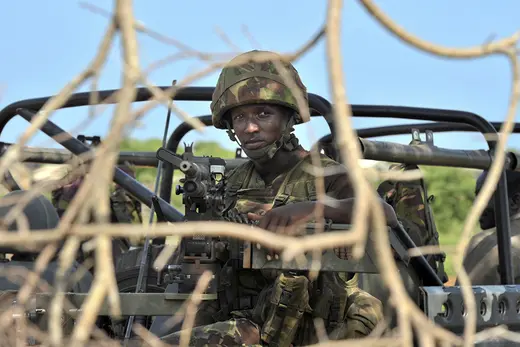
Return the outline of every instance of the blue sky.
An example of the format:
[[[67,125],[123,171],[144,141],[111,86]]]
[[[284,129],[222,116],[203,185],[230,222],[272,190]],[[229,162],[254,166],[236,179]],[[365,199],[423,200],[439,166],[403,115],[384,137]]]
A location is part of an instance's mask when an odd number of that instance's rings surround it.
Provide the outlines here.
[[[509,64],[503,56],[472,60],[450,60],[438,58],[408,47],[389,34],[354,1],[345,1],[342,28],[342,49],[348,99],[354,104],[400,105],[464,110],[479,114],[491,121],[502,121],[505,116],[511,83]],[[0,108],[21,99],[53,95],[86,66],[93,57],[107,24],[107,18],[82,8],[77,1],[40,1],[18,0],[3,3],[0,13],[2,56],[0,67]],[[163,1],[135,0],[134,5],[136,17],[151,29],[174,38],[196,49],[207,52],[229,52],[234,50],[216,32],[223,31],[241,51],[258,48],[287,52],[293,51],[314,34],[325,20],[327,2],[315,0],[266,0],[248,5],[238,1]],[[517,16],[520,11],[520,2],[516,0],[488,1],[463,0],[457,1],[386,1],[378,0],[377,4],[409,31],[425,39],[448,46],[467,46],[480,44],[492,37],[505,37],[520,29]],[[331,99],[326,62],[325,43],[321,42],[295,64],[309,91]],[[157,85],[169,85],[173,79],[180,80],[204,66],[194,59],[177,62],[155,71],[147,77]],[[144,67],[179,50],[140,33],[139,37],[140,59]],[[435,134],[436,144],[443,147],[466,149],[487,148],[481,135],[470,133]],[[116,40],[100,80],[99,89],[112,89],[120,87],[121,75],[119,40]],[[131,135],[138,138],[162,137],[166,108],[161,106],[148,113],[141,127]],[[55,122],[70,131],[89,115],[86,107],[58,111],[51,117]],[[314,140],[328,133],[325,121],[316,118],[309,125],[299,126],[297,133],[306,147]],[[100,117],[73,134],[105,135],[113,108],[108,108]],[[233,147],[224,132],[208,128],[202,135],[191,131],[185,141],[217,140],[227,147]],[[19,118],[10,122],[0,139],[12,143],[28,124]],[[408,122],[404,121],[356,118],[353,125],[360,128]],[[209,114],[209,103],[179,102],[180,106],[193,115]],[[194,85],[213,86],[219,74],[214,73],[198,81]],[[40,133],[31,144],[52,146],[53,142]],[[111,11],[113,1],[90,1],[90,3]],[[244,24],[259,44],[252,44],[242,30]],[[410,136],[379,138],[407,143]],[[520,148],[519,135],[512,135],[510,146]],[[172,122],[170,132],[181,122],[176,117]],[[79,91],[88,91],[88,82]]]

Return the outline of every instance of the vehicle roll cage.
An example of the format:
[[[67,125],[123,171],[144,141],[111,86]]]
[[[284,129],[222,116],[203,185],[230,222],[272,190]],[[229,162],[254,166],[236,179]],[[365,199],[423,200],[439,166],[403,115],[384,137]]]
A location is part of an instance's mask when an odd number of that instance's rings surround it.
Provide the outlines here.
[[[431,121],[435,123],[410,124],[360,129],[357,131],[359,138],[406,134],[413,128],[421,130],[444,131],[477,131],[483,134],[496,134],[502,123],[491,123],[479,115],[464,111],[395,106],[361,105],[351,105],[353,117],[376,118],[394,118],[427,121]],[[494,196],[496,207],[497,240],[499,251],[499,260],[502,284],[514,284],[513,275],[509,219],[508,198],[506,187],[505,169],[501,174]],[[36,112],[52,97],[44,97],[18,101],[7,106],[0,111],[0,136],[9,121],[17,115],[19,108]],[[332,105],[324,98],[316,94],[309,93],[309,105],[312,117],[323,116],[332,134],[323,137],[320,141],[324,143],[331,142],[335,132],[331,117]],[[214,87],[184,87],[177,90],[174,100],[181,101],[210,101]],[[160,197],[169,204],[171,195],[174,169],[172,165],[164,165],[160,187]],[[192,129],[188,123],[181,123],[172,133],[168,140],[167,149],[176,152],[183,137]],[[68,108],[86,106],[90,103],[89,92],[73,94],[61,108]],[[147,88],[137,88],[137,92],[134,102],[141,102],[149,100],[153,97]],[[99,94],[100,103],[116,103],[107,99],[118,90],[101,90]],[[197,117],[206,126],[211,126],[211,117],[206,115]],[[488,137],[486,141],[491,153],[495,152],[496,142]],[[520,132],[520,124],[515,124],[514,133]],[[170,86],[157,87],[166,91]]]

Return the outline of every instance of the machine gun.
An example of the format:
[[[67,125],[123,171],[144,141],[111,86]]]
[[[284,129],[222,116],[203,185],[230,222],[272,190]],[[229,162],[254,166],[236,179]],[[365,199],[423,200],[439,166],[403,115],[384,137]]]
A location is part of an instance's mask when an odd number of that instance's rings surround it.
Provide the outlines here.
[[[157,158],[172,165],[180,170],[186,176],[179,181],[183,184],[176,187],[176,194],[184,196],[182,202],[185,207],[185,220],[189,221],[198,220],[213,220],[220,217],[224,202],[224,185],[222,180],[224,177],[226,166],[226,161],[220,158],[204,157],[197,163],[193,154],[193,145],[185,145],[185,153],[180,157],[163,147],[159,148],[157,152]]]

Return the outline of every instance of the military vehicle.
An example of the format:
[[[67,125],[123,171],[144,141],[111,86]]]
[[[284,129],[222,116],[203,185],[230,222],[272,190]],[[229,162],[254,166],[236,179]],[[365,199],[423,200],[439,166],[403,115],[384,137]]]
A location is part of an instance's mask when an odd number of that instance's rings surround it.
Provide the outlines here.
[[[217,300],[228,293],[221,289],[224,264],[241,268],[309,270],[313,255],[308,254],[305,262],[283,262],[278,259],[267,259],[265,252],[244,241],[213,237],[194,236],[183,238],[176,252],[162,269],[156,269],[151,265],[165,246],[165,238],[156,238],[138,248],[126,247],[115,261],[116,273],[120,294],[122,319],[111,318],[108,303],[101,307],[97,324],[115,339],[125,341],[134,338],[130,328],[138,321],[158,337],[181,328],[179,323],[171,327],[164,324],[182,305],[194,289],[198,279],[205,270],[210,270],[215,274],[202,300]],[[159,223],[218,219],[218,208],[222,193],[215,178],[245,161],[238,149],[236,158],[219,158],[195,156],[190,145],[182,155],[176,154],[183,138],[193,128],[187,123],[181,123],[170,135],[166,128],[164,135],[170,138],[155,152],[120,152],[118,161],[145,167],[157,167],[161,176],[156,185],[156,191],[152,191],[116,167],[113,180],[149,208]],[[489,168],[494,159],[495,141],[488,138],[488,150],[459,150],[436,147],[433,142],[433,131],[464,131],[494,134],[501,127],[501,123],[491,123],[479,115],[461,111],[407,107],[367,105],[352,105],[353,117],[405,119],[431,122],[383,127],[357,129],[364,159],[413,165],[426,165],[481,169]],[[409,256],[408,251],[418,246],[402,227],[388,229],[392,249],[409,293],[428,318],[460,336],[464,327],[464,307],[460,287],[446,286],[447,279],[442,270],[443,257]],[[477,330],[503,325],[514,331],[520,331],[520,287],[514,284],[505,174],[501,175],[495,194],[497,229],[502,286],[473,286],[478,306]],[[85,143],[85,137],[76,138],[48,120],[40,130],[53,139],[60,134],[60,144],[66,149],[23,147],[24,162],[60,164],[93,149]],[[386,292],[377,290],[382,288],[372,244],[368,241],[365,255],[358,261],[339,259],[331,249],[322,253],[322,271],[351,271],[363,274],[361,286],[386,302]],[[0,278],[0,290],[8,299],[3,303],[14,304],[20,285],[6,275],[10,268],[21,267],[32,269],[37,253],[8,246],[0,248],[0,253],[12,255],[3,259],[4,276]],[[66,289],[67,306],[63,322],[65,333],[70,332],[86,298],[92,282],[92,275],[87,272],[80,280]],[[324,117],[331,132],[317,143],[326,154],[340,161],[334,142],[335,130],[331,115],[332,105],[323,97],[309,92],[309,104],[312,117]],[[0,136],[9,121],[18,116],[30,122],[49,97],[17,101],[0,110]],[[26,318],[43,330],[47,330],[49,302],[54,292],[41,289],[35,292],[24,310]],[[210,101],[214,87],[183,87],[176,91],[175,100],[194,101]],[[40,196],[32,208],[42,214],[43,208],[50,216],[46,225],[38,228],[54,229],[58,222],[49,201]],[[185,212],[179,211],[170,204],[175,170],[185,175],[175,193],[182,195]],[[369,140],[369,138],[399,134],[412,134],[410,145]],[[80,107],[89,105],[89,93],[78,93],[72,95],[62,108]],[[57,263],[56,259],[48,267],[42,277],[52,286],[55,282]],[[520,170],[515,153],[508,153],[504,170]],[[138,88],[135,102],[142,102],[153,98],[146,88]],[[118,90],[99,90],[100,100],[105,100]],[[6,181],[15,195],[23,193],[12,179]],[[346,230],[348,225],[326,225],[327,231]],[[197,117],[207,126],[211,126],[211,115]],[[2,142],[0,155],[14,144]],[[478,345],[493,346],[504,342],[488,341]],[[424,131],[427,137],[424,142],[419,134]],[[25,215],[34,217],[27,207]],[[314,226],[308,225],[309,233]],[[517,123],[515,133],[520,131]],[[9,206],[2,213],[7,214]]]

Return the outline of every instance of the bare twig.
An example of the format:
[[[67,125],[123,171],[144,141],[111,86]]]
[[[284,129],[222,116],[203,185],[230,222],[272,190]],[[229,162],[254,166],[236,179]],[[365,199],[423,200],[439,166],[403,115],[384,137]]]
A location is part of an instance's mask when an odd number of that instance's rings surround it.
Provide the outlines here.
[[[180,347],[187,346],[190,340],[190,334],[194,324],[196,315],[197,308],[202,300],[202,296],[201,296],[208,286],[210,282],[213,275],[210,271],[205,271],[200,277],[194,290],[190,297],[188,305],[186,309],[186,314],[182,326],[181,334],[180,339]]]

